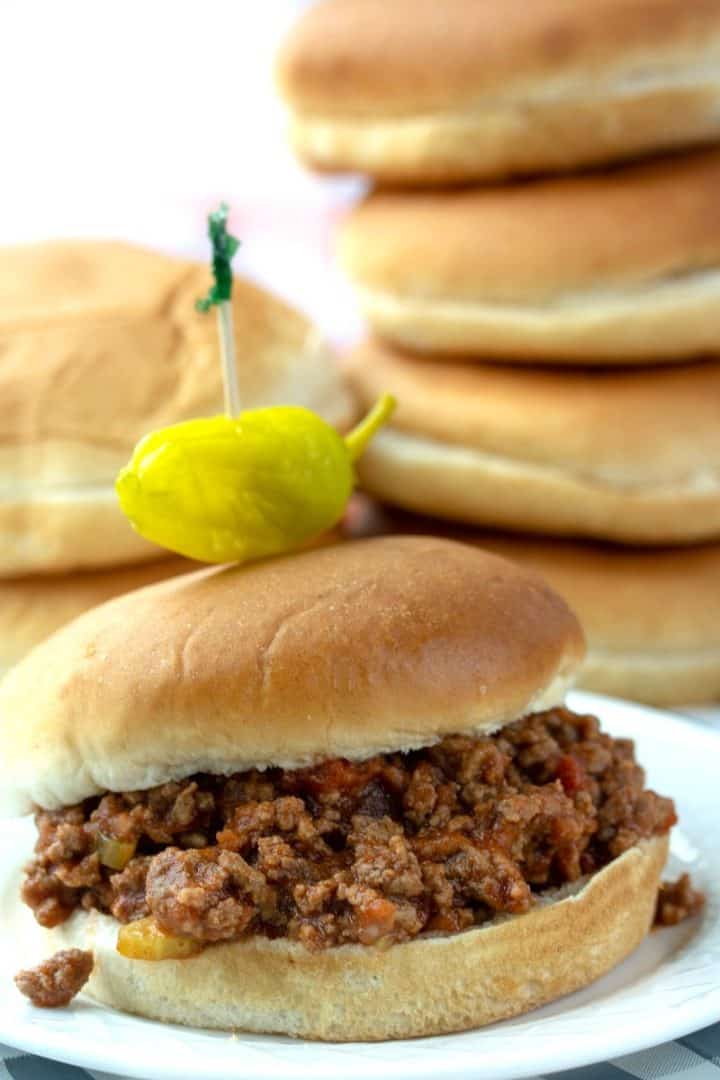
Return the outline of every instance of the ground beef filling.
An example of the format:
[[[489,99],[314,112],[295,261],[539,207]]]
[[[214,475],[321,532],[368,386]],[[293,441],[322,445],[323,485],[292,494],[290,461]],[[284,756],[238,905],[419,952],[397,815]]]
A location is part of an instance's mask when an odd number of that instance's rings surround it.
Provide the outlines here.
[[[201,775],[146,791],[107,795],[61,811],[36,813],[39,839],[23,885],[23,897],[43,926],[59,925],[77,908],[96,908],[126,922],[152,915],[163,930],[211,943],[251,935],[286,936],[314,949],[358,942],[367,945],[405,941],[424,933],[457,931],[484,923],[498,914],[527,912],[537,892],[575,880],[601,868],[642,839],[666,833],[676,820],[672,801],[647,790],[631,742],[601,734],[596,718],[555,709],[526,717],[490,737],[453,736],[417,753],[383,755],[359,764],[337,758],[308,769],[252,771],[225,778]],[[122,869],[109,868],[100,857],[109,840],[131,856]]]

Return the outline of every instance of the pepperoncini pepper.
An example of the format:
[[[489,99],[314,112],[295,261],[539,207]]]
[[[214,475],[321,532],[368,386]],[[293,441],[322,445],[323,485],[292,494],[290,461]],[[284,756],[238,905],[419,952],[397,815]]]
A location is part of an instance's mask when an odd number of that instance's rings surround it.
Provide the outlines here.
[[[214,283],[206,297],[196,303],[201,312],[217,307],[225,392],[226,416],[190,420],[148,434],[136,447],[129,465],[121,471],[115,484],[122,508],[138,534],[177,553],[205,562],[247,561],[288,551],[337,524],[355,485],[353,464],[375,432],[393,412],[395,401],[385,394],[365,419],[345,440],[314,412],[300,407],[280,406],[239,412],[239,396],[231,305],[232,283],[231,261],[240,243],[227,232],[228,207],[224,204],[209,217],[208,231],[212,246]]]
[[[150,433],[137,445],[129,465],[119,475],[116,485],[122,508],[136,530],[146,538],[173,551],[206,562],[246,561],[284,552],[332,527],[340,520],[354,485],[353,462],[394,408],[394,400],[386,394],[363,422],[345,439],[311,410],[286,405],[245,411],[236,418],[223,416],[189,421]]]

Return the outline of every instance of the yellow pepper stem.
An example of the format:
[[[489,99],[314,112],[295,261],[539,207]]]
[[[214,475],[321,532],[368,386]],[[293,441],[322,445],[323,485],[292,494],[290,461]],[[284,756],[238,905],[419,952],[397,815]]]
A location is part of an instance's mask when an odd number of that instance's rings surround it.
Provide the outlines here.
[[[362,454],[370,441],[379,429],[392,416],[397,404],[396,400],[390,393],[384,393],[366,416],[344,439],[352,462],[356,462]]]

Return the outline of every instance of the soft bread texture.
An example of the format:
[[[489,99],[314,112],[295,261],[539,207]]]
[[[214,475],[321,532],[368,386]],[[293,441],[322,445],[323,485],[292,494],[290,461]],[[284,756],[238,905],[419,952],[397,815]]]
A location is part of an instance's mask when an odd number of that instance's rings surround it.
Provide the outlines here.
[[[553,370],[422,360],[369,341],[347,357],[351,382],[363,402],[374,400],[380,389],[396,393],[399,403],[391,425],[378,434],[357,467],[365,490],[385,501],[413,511],[466,522],[521,531],[616,540],[649,545],[709,539],[720,536],[720,362],[713,361],[645,370]]]
[[[197,568],[197,564],[179,558],[159,561],[140,566],[65,575],[0,580],[0,675],[16,663],[32,648],[62,626],[89,609],[114,597]]]
[[[179,961],[146,962],[124,959],[115,950],[118,922],[97,912],[80,913],[49,935],[53,948],[77,946],[94,950],[95,968],[85,991],[90,997],[125,1011],[163,1021],[202,1027],[276,1033],[315,1039],[341,1041],[377,1041],[447,1033],[485,1025],[532,1009],[588,985],[616,965],[641,943],[652,923],[660,877],[668,853],[667,836],[635,846],[572,892],[567,889],[545,896],[527,915],[498,919],[484,927],[448,936],[424,939],[380,949],[350,945],[312,953],[296,943],[255,937],[243,942],[211,946],[195,958]]]
[[[115,243],[67,242],[0,250],[0,577],[146,561],[165,553],[136,535],[120,511],[112,484],[138,439],[154,427],[222,411],[222,387],[215,319],[195,312],[194,300],[206,291],[210,272],[202,265]],[[236,278],[233,296],[241,399],[245,408],[281,403],[307,405],[341,428],[352,420],[353,407],[330,354],[310,324],[287,305],[249,282]]]
[[[0,677],[37,644],[84,612],[112,598],[198,569],[199,563],[184,558],[172,557],[140,565],[125,566],[113,569],[31,577],[0,579]],[[338,527],[303,545],[308,548],[338,543],[349,535],[347,529]]]
[[[510,535],[465,528],[445,522],[373,506],[359,508],[346,530],[349,537],[394,534],[434,535],[476,545],[533,570],[567,601],[580,620],[587,639],[587,652],[575,682],[583,688],[657,705],[680,705],[720,699],[720,625],[714,598],[720,596],[720,544],[651,550]]]
[[[341,237],[341,259],[358,292],[361,304],[374,331],[388,340],[419,351],[521,362],[652,363],[720,352],[720,216],[715,195],[720,185],[720,152],[715,149],[604,173],[536,181],[510,187],[420,193],[376,192],[350,214]]]
[[[591,690],[661,706],[689,704],[720,699],[720,635],[716,598],[720,597],[720,545],[653,551],[485,535],[475,539],[482,547],[537,571],[568,603],[581,620],[589,648],[577,679],[579,685]],[[457,538],[469,542],[465,534]]]
[[[512,174],[570,169],[717,138],[720,127],[720,4],[715,0],[532,0],[506,0],[502,5],[466,0],[392,0],[328,0],[313,7],[296,25],[279,56],[278,84],[292,111],[291,138],[300,157],[318,169],[363,172],[382,180],[414,185],[497,178]]]
[[[226,774],[252,767],[292,767],[335,756],[362,759],[374,754],[429,745],[451,732],[487,732],[561,699],[585,648],[578,622],[564,603],[532,574],[478,549],[440,539],[401,537],[346,543],[241,568],[203,570],[121,597],[87,613],[43,643],[7,675],[0,686],[0,756],[7,778],[3,795],[25,808],[32,802],[48,808],[72,804],[100,792],[142,789],[199,772]]]

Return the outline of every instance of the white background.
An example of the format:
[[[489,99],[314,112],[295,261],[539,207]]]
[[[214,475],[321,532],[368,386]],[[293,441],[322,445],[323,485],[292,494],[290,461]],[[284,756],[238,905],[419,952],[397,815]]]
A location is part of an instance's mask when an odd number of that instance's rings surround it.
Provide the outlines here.
[[[264,282],[314,316],[334,339],[346,340],[358,331],[351,293],[331,264],[334,226],[343,209],[361,189],[357,180],[318,180],[303,172],[293,159],[285,139],[286,116],[273,87],[273,57],[285,31],[309,0],[0,0],[0,245],[63,236],[116,237],[154,245],[170,251],[206,257],[204,214],[223,198],[233,205],[232,229],[244,240],[237,267]]]

